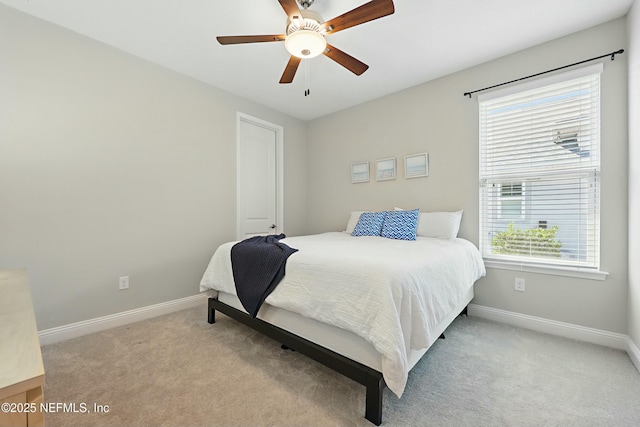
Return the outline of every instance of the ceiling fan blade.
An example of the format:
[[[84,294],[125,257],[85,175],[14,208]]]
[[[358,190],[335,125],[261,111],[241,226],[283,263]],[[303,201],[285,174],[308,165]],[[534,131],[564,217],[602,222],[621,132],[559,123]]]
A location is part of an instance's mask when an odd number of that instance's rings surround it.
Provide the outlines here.
[[[369,67],[369,66],[360,61],[348,54],[338,49],[331,45],[327,44],[326,48],[323,54],[336,62],[349,70],[358,76],[365,72]]]
[[[223,45],[234,44],[265,42],[284,41],[287,35],[247,35],[245,36],[218,36],[217,39],[219,43]]]
[[[295,16],[301,16],[301,13],[297,3],[296,0],[278,0],[280,4],[289,18],[291,19]]]
[[[298,67],[302,59],[292,55],[291,56],[283,74],[279,82],[280,84],[284,84],[291,83],[296,73]]]
[[[394,5],[392,0],[372,0],[372,1],[332,19],[322,24],[321,31],[325,34],[330,34],[386,16],[393,14],[395,10]]]

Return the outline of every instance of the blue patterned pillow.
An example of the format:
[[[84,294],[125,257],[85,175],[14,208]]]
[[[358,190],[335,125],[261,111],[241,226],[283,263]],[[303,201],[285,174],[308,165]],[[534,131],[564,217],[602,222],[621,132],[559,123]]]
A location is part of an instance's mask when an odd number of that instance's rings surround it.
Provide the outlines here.
[[[380,236],[381,231],[385,218],[386,212],[363,212],[360,217],[352,233],[352,236]]]
[[[419,209],[408,211],[393,211],[387,212],[381,231],[381,236],[387,238],[403,240],[416,240],[416,234],[419,215]]]

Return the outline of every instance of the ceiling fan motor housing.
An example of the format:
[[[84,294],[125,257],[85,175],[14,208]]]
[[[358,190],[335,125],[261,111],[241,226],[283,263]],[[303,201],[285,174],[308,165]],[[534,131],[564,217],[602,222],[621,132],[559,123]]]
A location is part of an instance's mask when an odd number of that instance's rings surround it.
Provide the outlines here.
[[[312,11],[306,10],[300,11],[302,17],[294,17],[293,20],[290,17],[287,21],[287,35],[299,30],[309,30],[313,31],[320,32],[321,26],[324,22],[324,20],[319,14]]]

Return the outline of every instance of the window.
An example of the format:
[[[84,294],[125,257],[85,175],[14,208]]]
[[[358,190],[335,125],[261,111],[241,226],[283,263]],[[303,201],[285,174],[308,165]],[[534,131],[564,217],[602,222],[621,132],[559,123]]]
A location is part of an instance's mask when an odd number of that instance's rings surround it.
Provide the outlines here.
[[[486,260],[599,269],[600,88],[601,64],[592,66],[479,96],[480,128],[480,248]]]

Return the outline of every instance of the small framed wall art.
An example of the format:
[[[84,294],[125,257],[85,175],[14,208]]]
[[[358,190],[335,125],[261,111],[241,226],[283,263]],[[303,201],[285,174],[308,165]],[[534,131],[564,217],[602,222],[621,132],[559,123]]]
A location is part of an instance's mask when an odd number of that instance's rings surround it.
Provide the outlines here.
[[[428,176],[429,170],[428,158],[428,153],[421,153],[417,154],[405,156],[405,178],[409,178],[424,177]]]
[[[396,159],[394,156],[393,158],[381,159],[376,161],[376,180],[378,181],[391,180],[396,179]]]
[[[351,169],[351,179],[352,183],[361,183],[369,181],[369,172],[370,168],[369,165],[369,161],[365,162],[361,162],[352,164]]]

